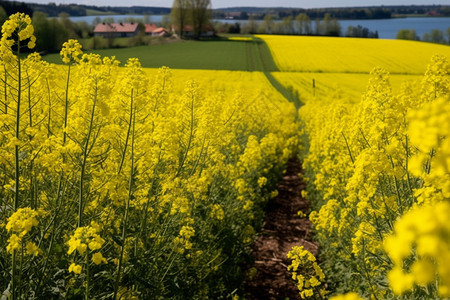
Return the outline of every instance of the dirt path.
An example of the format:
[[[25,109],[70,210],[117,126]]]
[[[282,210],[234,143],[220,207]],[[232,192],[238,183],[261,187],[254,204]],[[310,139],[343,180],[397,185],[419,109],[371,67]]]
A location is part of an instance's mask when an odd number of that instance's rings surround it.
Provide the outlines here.
[[[317,254],[318,245],[311,241],[311,224],[307,218],[299,218],[297,214],[299,210],[306,212],[309,207],[309,202],[301,197],[301,190],[305,188],[305,184],[298,175],[302,170],[300,163],[296,157],[288,162],[287,171],[278,185],[279,195],[268,204],[265,223],[257,239],[252,247],[253,251],[253,257],[255,262],[254,267],[258,271],[252,279],[248,279],[245,283],[245,298],[249,300],[258,299],[301,299],[290,274],[287,270],[287,266],[290,262],[286,256],[292,246],[298,245],[302,245],[313,254]]]

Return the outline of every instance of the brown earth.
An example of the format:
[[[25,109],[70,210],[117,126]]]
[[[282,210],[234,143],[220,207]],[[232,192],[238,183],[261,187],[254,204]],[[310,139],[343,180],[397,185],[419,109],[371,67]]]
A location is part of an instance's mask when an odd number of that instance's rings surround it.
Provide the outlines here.
[[[317,254],[318,244],[312,241],[311,224],[307,218],[300,218],[297,214],[298,211],[308,212],[309,202],[301,196],[301,192],[306,186],[299,175],[302,171],[301,164],[297,158],[292,158],[288,163],[287,170],[277,188],[279,192],[278,196],[269,202],[266,212],[265,223],[252,247],[252,253],[254,260],[254,267],[256,270],[256,275],[246,280],[244,284],[245,299],[251,300],[258,299],[300,299],[299,292],[287,268],[290,262],[286,255],[293,246],[303,246],[315,255]]]

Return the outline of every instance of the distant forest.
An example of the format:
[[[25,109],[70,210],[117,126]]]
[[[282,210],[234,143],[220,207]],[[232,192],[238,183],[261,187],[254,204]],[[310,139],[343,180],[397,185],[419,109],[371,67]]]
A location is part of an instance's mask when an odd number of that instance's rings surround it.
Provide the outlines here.
[[[327,14],[334,18],[341,19],[385,19],[389,18],[416,15],[443,16],[450,16],[450,5],[412,5],[410,6],[381,6],[359,7],[325,8],[304,9],[298,8],[284,8],[280,7],[268,8],[242,7],[236,7],[213,10],[213,18],[232,18],[246,20],[251,16],[255,19],[264,19],[265,15],[270,15],[280,19],[290,16],[294,17],[300,14],[304,13],[312,19],[318,18],[322,18]]]
[[[0,4],[5,10],[8,15],[18,12],[23,12],[31,15],[35,11],[46,13],[49,17],[57,17],[61,13],[66,13],[72,16],[83,16],[95,14],[101,15],[102,14],[139,14],[146,15],[144,14],[153,15],[151,14],[161,15],[170,14],[171,8],[140,6],[123,7],[97,6],[93,6],[70,4],[58,4],[52,3],[46,4],[28,3],[0,0]]]
[[[319,8],[311,9],[291,8],[275,7],[271,8],[251,7],[236,7],[217,9],[213,9],[213,18],[219,19],[223,18],[241,20],[248,20],[250,17],[256,20],[260,19],[264,19],[266,15],[270,15],[275,19],[282,19],[290,16],[295,17],[300,14],[305,13],[310,19],[323,18],[327,14],[336,19],[382,19],[414,15],[450,16],[450,5],[412,5],[410,6],[346,7],[344,8]],[[43,12],[51,17],[55,17],[62,13],[66,13],[72,16],[83,16],[97,14],[139,14],[143,15],[148,14],[165,15],[170,14],[171,8],[159,7],[134,6],[128,7],[94,6],[67,4],[57,4],[53,3],[45,4],[28,3],[13,1],[8,1],[0,0],[0,4],[9,15],[19,11],[24,12],[30,15],[35,11]]]

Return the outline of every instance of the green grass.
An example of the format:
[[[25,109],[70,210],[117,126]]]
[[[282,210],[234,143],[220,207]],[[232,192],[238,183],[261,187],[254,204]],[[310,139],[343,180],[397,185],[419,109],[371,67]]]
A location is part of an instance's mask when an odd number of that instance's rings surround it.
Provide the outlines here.
[[[116,49],[111,49],[93,50],[92,52],[100,54],[103,56],[115,56],[123,65],[129,57],[136,57],[140,59],[143,67],[156,68],[163,66],[167,66],[174,69],[198,69],[221,70],[260,71],[276,71],[278,70],[270,55],[270,53],[264,43],[258,39],[251,41],[232,41],[224,39],[225,40],[201,41],[184,41],[173,43]],[[50,54],[43,57],[44,60],[53,63],[61,63],[58,54]]]

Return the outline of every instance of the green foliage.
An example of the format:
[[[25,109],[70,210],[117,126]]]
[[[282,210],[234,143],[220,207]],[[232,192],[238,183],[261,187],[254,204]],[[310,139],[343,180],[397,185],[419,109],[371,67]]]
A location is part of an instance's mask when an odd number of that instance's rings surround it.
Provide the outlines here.
[[[37,41],[36,50],[39,51],[54,52],[59,51],[63,42],[68,38],[69,34],[65,26],[54,18],[48,19],[46,14],[41,12],[35,12],[33,16],[32,20],[35,30],[35,34]]]
[[[413,29],[407,30],[409,29],[403,29],[399,30],[396,36],[396,39],[411,40],[419,40],[419,38],[417,35],[415,30]]]

